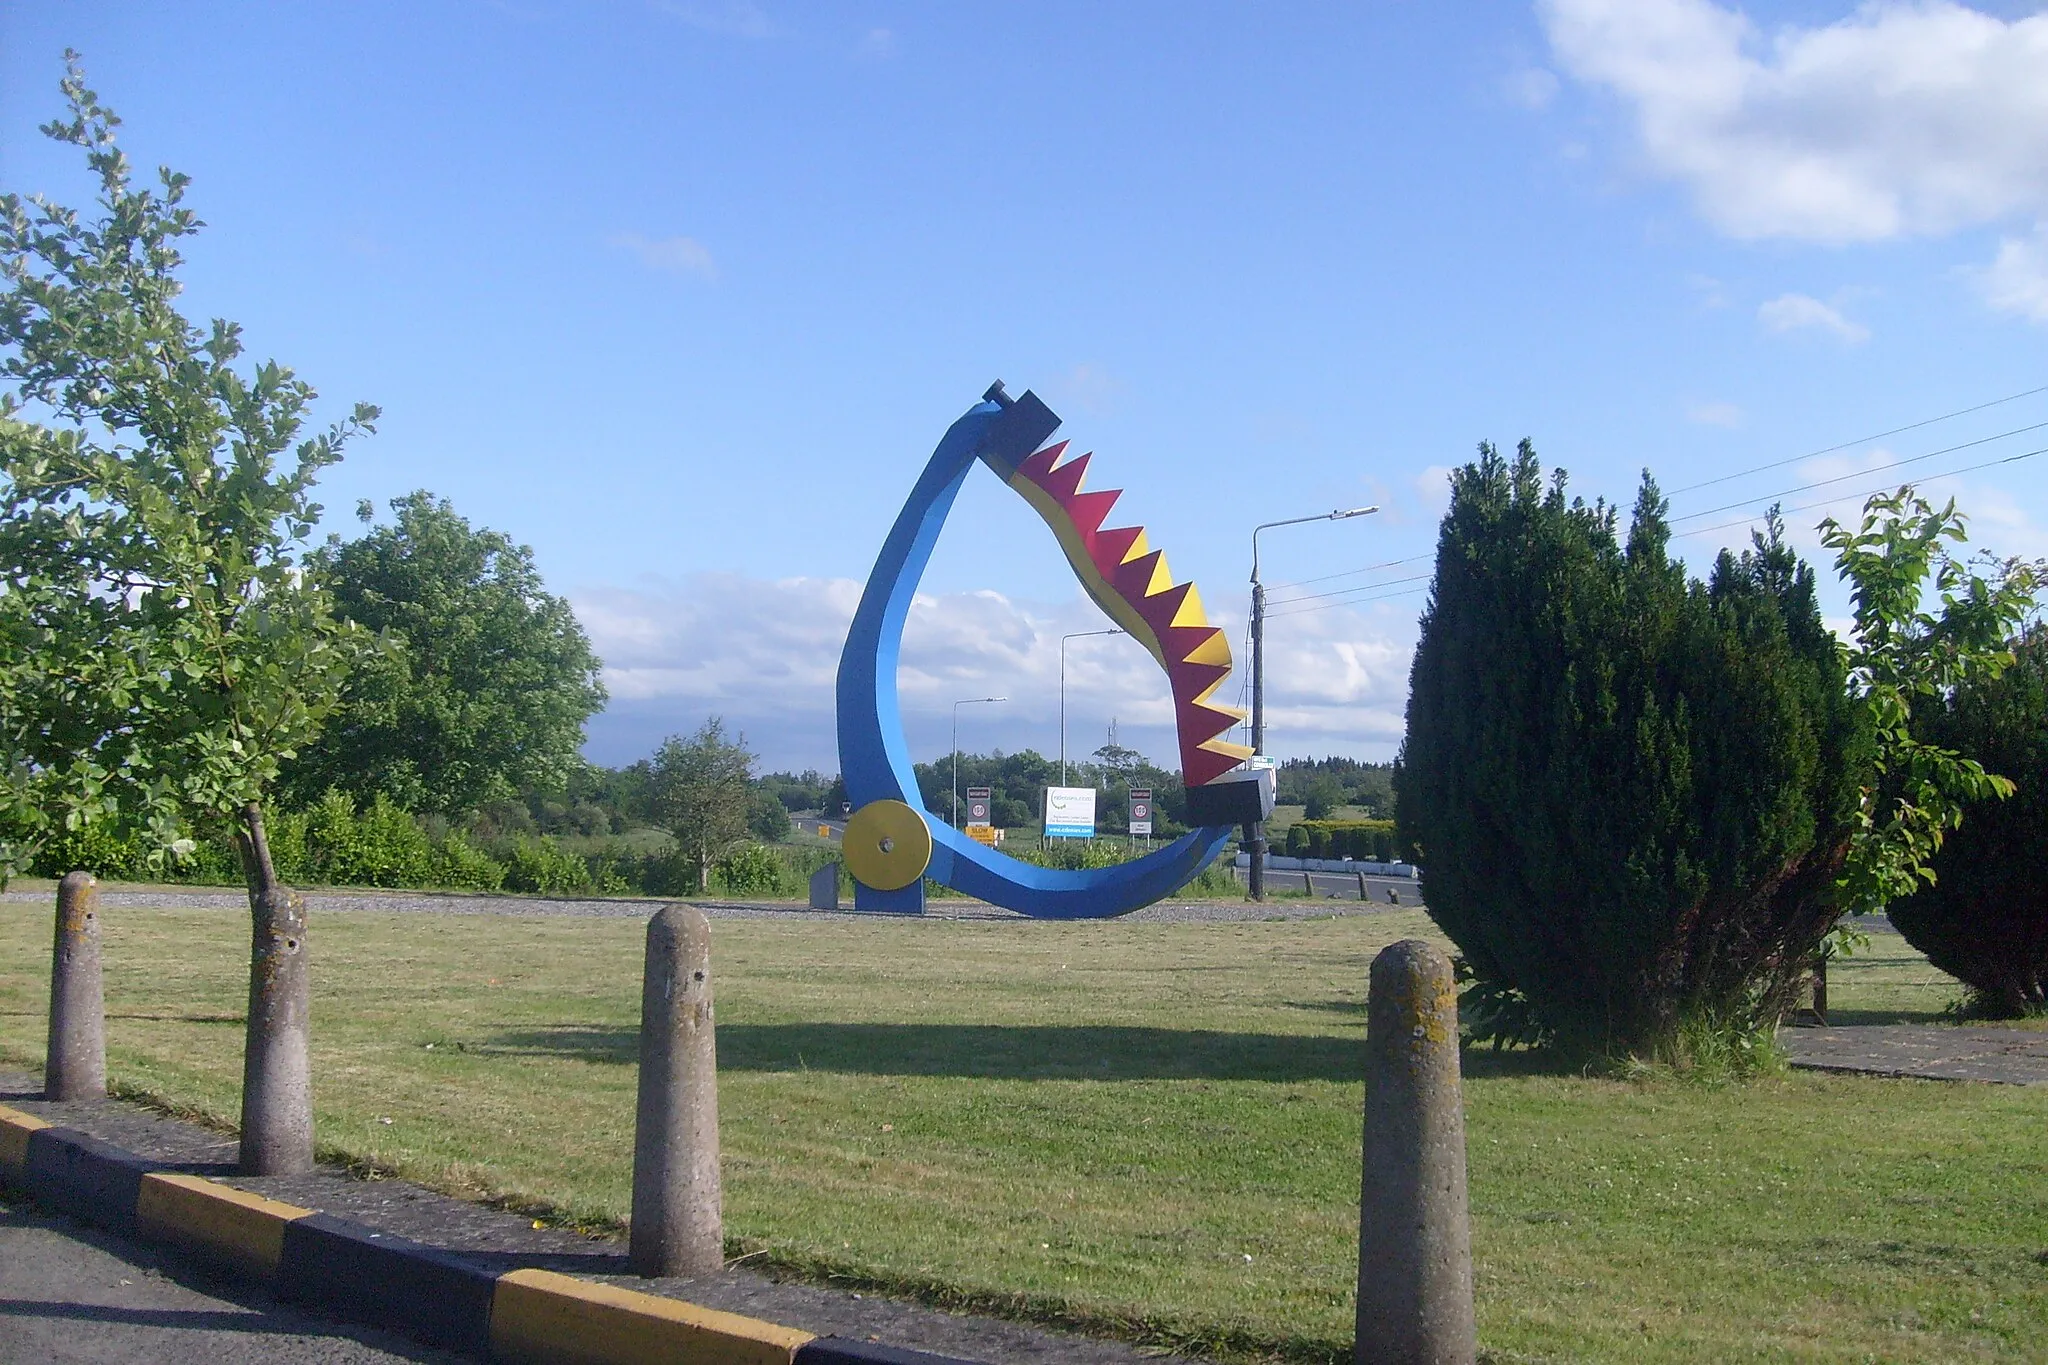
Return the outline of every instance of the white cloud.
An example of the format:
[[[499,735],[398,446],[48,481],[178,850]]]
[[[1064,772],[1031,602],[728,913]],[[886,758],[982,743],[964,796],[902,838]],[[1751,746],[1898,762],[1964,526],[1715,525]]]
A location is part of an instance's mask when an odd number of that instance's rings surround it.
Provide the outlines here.
[[[1550,104],[1558,91],[1560,83],[1556,75],[1547,69],[1532,67],[1512,72],[1503,83],[1503,91],[1508,99],[1519,106],[1533,110],[1541,110]]]
[[[1073,366],[1064,374],[1050,379],[1044,386],[1047,395],[1058,411],[1070,407],[1089,415],[1103,415],[1113,411],[1127,385],[1098,364],[1083,362]]]
[[[608,237],[608,244],[631,252],[648,268],[668,273],[697,275],[707,279],[716,279],[716,267],[710,252],[701,242],[686,236],[675,236],[651,239],[637,232],[624,232]]]
[[[2048,223],[2037,224],[2031,237],[2003,237],[1995,261],[1975,274],[1988,305],[1999,311],[2016,313],[2033,321],[2048,323]]]
[[[840,650],[862,587],[852,580],[799,578],[771,581],[707,572],[677,582],[573,592],[574,607],[602,660],[613,704],[592,726],[592,757],[619,764],[647,754],[664,734],[688,731],[710,713],[726,716],[771,766],[836,766],[835,687]],[[1008,702],[962,724],[962,745],[1057,752],[1061,634],[1106,628],[1092,605],[1079,599],[1051,606],[985,591],[916,596],[906,626],[898,676],[899,696],[914,757],[928,758],[946,745],[954,699],[1003,695]],[[1387,757],[1400,739],[1417,599],[1398,599],[1372,609],[1310,612],[1271,623],[1268,638],[1269,730],[1277,753],[1338,752]],[[1069,755],[1086,755],[1100,745],[1106,723],[1117,720],[1120,740],[1170,768],[1179,760],[1165,675],[1132,639],[1098,636],[1068,643],[1066,677]],[[1240,647],[1243,628],[1211,604],[1212,614]],[[1226,683],[1219,699],[1234,703],[1246,661],[1238,659],[1239,675]]]
[[[2048,217],[2048,14],[2005,21],[1948,0],[1864,4],[1846,18],[1821,26],[1786,25],[1767,34],[1741,12],[1704,0],[1539,0],[1539,11],[1558,63],[1573,77],[1612,92],[1631,108],[1644,157],[1652,171],[1689,187],[1705,217],[1731,236],[1845,242],[1939,233],[2023,214]]]
[[[1687,419],[1694,423],[1735,429],[1743,425],[1744,411],[1734,403],[1722,401],[1694,403],[1687,405],[1685,412]]]
[[[1835,308],[1812,297],[1795,293],[1788,293],[1762,303],[1758,309],[1758,318],[1771,332],[1778,333],[1814,328],[1832,333],[1847,344],[1859,344],[1870,339],[1868,329],[1847,319]]]
[[[1451,481],[1454,471],[1452,467],[1444,465],[1429,465],[1412,480],[1413,486],[1424,512],[1431,515],[1440,515],[1449,508],[1451,494]]]
[[[654,9],[668,14],[695,28],[720,35],[756,40],[777,37],[783,31],[754,0],[727,0],[723,3],[681,3],[676,0],[656,0]]]

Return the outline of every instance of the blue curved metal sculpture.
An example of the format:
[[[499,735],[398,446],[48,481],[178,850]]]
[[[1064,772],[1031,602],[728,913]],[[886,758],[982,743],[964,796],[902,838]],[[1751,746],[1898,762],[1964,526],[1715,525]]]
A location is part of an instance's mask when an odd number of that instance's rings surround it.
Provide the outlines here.
[[[910,604],[947,516],[970,469],[981,458],[1009,483],[1030,456],[1050,469],[1053,456],[1034,450],[1060,425],[1057,417],[1030,392],[1012,401],[999,384],[952,425],[938,445],[890,532],[864,590],[842,654],[836,692],[841,771],[855,815],[848,828],[848,867],[855,875],[856,909],[920,914],[924,907],[923,877],[1031,917],[1072,920],[1116,917],[1154,902],[1186,884],[1216,856],[1232,830],[1229,823],[1204,825],[1145,857],[1109,868],[1070,872],[1031,866],[986,847],[924,810],[901,725],[897,680],[901,636]],[[897,802],[918,813],[931,835],[928,865],[877,880],[900,882],[892,889],[869,885],[853,844],[862,829],[888,829],[887,824],[864,823],[861,812],[900,812]],[[1221,673],[1212,678],[1197,665],[1189,701],[1176,692],[1186,744],[1188,709],[1229,718],[1206,700],[1229,667],[1226,653]],[[1147,638],[1197,634],[1187,625],[1189,585],[1179,585],[1179,594]],[[1245,751],[1201,735],[1198,758],[1208,767],[1233,765]],[[1130,561],[1164,578],[1164,564],[1143,563],[1142,533],[1136,533],[1139,548]],[[893,839],[877,834],[880,850],[892,850]],[[879,856],[900,856],[864,850],[869,868]]]

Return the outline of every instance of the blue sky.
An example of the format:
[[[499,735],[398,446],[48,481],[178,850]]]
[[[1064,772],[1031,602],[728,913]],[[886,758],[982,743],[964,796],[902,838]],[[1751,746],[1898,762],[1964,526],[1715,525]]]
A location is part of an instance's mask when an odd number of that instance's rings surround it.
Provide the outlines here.
[[[938,436],[997,377],[1048,398],[1095,472],[1240,636],[1253,523],[1371,501],[1382,515],[1269,535],[1271,749],[1386,758],[1398,743],[1409,659],[1446,468],[1525,435],[1585,493],[1628,501],[1645,465],[1672,491],[1682,551],[1696,567],[1744,535],[1757,498],[1980,439],[1909,468],[1931,474],[2047,447],[2048,392],[1875,440],[1860,439],[2048,385],[2048,27],[2036,4],[1718,5],[1705,0],[1582,0],[1454,5],[531,3],[70,5],[0,8],[0,181],[82,200],[77,161],[34,133],[56,110],[62,48],[79,48],[137,163],[184,169],[207,230],[190,249],[189,309],[243,322],[252,352],[294,365],[337,415],[358,398],[384,407],[383,426],[324,481],[330,526],[352,533],[354,502],[424,487],[533,547],[550,587],[571,597],[606,662],[614,703],[591,725],[591,757],[624,763],[716,711],[743,729],[768,765],[836,767],[830,696],[840,634],[885,529]],[[1099,626],[1040,522],[983,471],[955,511],[909,631],[902,683],[913,750],[942,752],[954,699],[1002,693],[1010,702],[962,711],[963,746],[1057,749],[1059,635]],[[1171,763],[1165,682],[1127,639],[1071,642],[1068,750],[1091,751],[1114,716],[1123,741]],[[2048,456],[1947,478],[1987,549],[2048,554]],[[1784,499],[1794,508],[1900,477],[1878,472]]]

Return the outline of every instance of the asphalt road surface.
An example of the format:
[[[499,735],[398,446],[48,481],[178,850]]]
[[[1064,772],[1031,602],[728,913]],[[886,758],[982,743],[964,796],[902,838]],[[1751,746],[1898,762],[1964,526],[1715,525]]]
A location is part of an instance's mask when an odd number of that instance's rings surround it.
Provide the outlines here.
[[[333,1322],[276,1302],[263,1292],[221,1281],[177,1258],[124,1243],[120,1239],[10,1198],[0,1200],[0,1361],[137,1365],[376,1365],[400,1362],[471,1362],[473,1357],[428,1348],[378,1330]]]

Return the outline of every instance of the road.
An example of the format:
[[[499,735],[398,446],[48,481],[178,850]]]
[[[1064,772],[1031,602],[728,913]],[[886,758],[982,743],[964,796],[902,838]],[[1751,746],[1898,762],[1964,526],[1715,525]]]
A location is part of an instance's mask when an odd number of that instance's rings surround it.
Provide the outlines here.
[[[279,1304],[263,1292],[224,1282],[175,1257],[132,1245],[110,1235],[7,1197],[0,1200],[0,1361],[153,1365],[391,1365],[401,1362],[470,1362],[475,1358],[429,1348],[374,1329],[337,1323]]]
[[[1366,875],[1363,896],[1358,876],[1354,873],[1310,872],[1308,886],[1318,898],[1356,901],[1363,900],[1412,908],[1422,906],[1419,884],[1415,879]],[[792,817],[794,827],[805,834],[836,839],[843,833],[844,820],[807,815]],[[1300,891],[1304,885],[1302,872],[1270,869],[1267,874],[1268,887],[1273,890]],[[1241,885],[1246,874],[1239,868],[1235,873]]]

